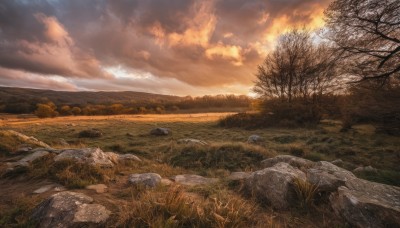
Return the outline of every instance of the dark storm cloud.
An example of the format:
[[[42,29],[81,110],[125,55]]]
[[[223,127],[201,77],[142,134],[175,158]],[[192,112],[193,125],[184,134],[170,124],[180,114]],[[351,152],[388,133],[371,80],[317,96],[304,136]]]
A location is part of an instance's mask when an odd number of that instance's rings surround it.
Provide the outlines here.
[[[96,79],[108,81],[115,89],[124,82],[111,69],[118,65],[131,73],[134,78],[136,71],[147,72],[163,80],[174,79],[174,85],[186,85],[206,87],[227,86],[234,84],[250,85],[256,65],[260,63],[278,34],[293,25],[309,25],[313,27],[321,26],[321,17],[323,9],[329,1],[304,0],[167,0],[71,0],[67,1],[55,0],[2,0],[0,4],[0,67],[34,73],[40,76],[73,78],[73,83],[78,84],[79,79]],[[139,84],[140,77],[131,82]],[[151,82],[142,85],[151,88]],[[87,80],[84,85],[89,88]],[[161,85],[153,83],[155,87]]]

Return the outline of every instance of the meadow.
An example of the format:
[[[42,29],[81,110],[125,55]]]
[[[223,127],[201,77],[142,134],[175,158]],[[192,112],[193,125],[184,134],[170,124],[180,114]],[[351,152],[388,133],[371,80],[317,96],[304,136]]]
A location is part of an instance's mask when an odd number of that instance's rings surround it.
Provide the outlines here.
[[[45,159],[33,165],[26,175],[20,175],[12,178],[3,176],[0,180],[1,185],[0,194],[0,226],[27,225],[29,212],[41,199],[49,195],[32,195],[31,192],[47,183],[58,182],[71,189],[82,192],[91,192],[83,187],[88,184],[105,183],[108,187],[108,193],[92,195],[95,199],[113,210],[113,220],[109,223],[121,226],[168,227],[168,221],[175,212],[183,218],[175,218],[180,224],[170,223],[171,227],[193,226],[240,227],[244,226],[267,227],[330,227],[343,225],[343,221],[333,218],[331,210],[323,207],[313,208],[305,208],[301,206],[285,212],[277,212],[241,192],[241,184],[227,179],[230,173],[236,171],[254,171],[259,169],[260,161],[280,154],[289,154],[315,161],[333,161],[341,158],[340,166],[350,170],[360,167],[371,166],[378,170],[373,172],[365,171],[357,173],[359,177],[378,182],[400,186],[400,141],[398,137],[375,133],[375,128],[370,125],[358,125],[348,132],[340,132],[341,121],[324,120],[315,128],[290,129],[280,128],[270,128],[247,130],[239,128],[224,128],[219,126],[219,120],[232,113],[201,113],[195,114],[137,115],[61,117],[40,119],[35,117],[3,116],[0,121],[0,130],[14,130],[29,136],[33,136],[55,148],[70,148],[98,147],[105,151],[111,151],[122,154],[129,153],[136,155],[144,161],[140,163],[126,164],[113,170],[101,171],[80,169],[87,174],[58,172],[51,177],[54,167],[47,167]],[[188,187],[161,187],[148,191],[125,186],[128,174],[154,172],[164,177],[169,177],[180,174],[196,174],[208,177],[218,177],[221,181],[210,186]],[[95,128],[104,134],[97,138],[81,138],[78,132]],[[206,146],[180,144],[176,141],[185,138],[199,139],[208,142]],[[169,128],[173,134],[166,136],[153,136],[148,133],[155,127]],[[248,136],[255,134],[261,136],[264,140],[256,145],[247,143]],[[15,159],[1,154],[2,163]],[[202,208],[200,213],[192,208]],[[64,169],[62,165],[57,169]],[[6,144],[4,140],[0,143]]]

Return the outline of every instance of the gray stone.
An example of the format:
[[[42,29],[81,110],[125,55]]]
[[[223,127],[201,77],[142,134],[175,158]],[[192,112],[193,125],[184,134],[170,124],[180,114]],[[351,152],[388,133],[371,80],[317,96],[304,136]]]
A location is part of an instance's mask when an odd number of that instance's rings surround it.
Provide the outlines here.
[[[197,145],[208,145],[208,143],[204,141],[196,139],[186,138],[184,139],[179,139],[177,142],[180,144]]]
[[[252,135],[248,137],[247,143],[254,144],[256,144],[264,141],[262,137],[258,135]]]
[[[35,190],[33,193],[36,194],[41,194],[46,192],[52,189],[54,186],[53,184],[49,184],[51,185],[46,185],[40,188]]]
[[[349,223],[353,226],[363,228],[396,227],[400,227],[400,188],[359,179],[354,179],[346,182],[346,186],[341,186],[336,193],[331,194],[330,199],[331,205],[334,211],[345,219]]]
[[[138,157],[136,155],[130,154],[120,154],[119,157],[119,161],[135,161],[142,162],[142,160]]]
[[[249,177],[250,175],[251,177],[251,173],[249,172],[232,172],[228,177],[229,180],[235,180],[233,181],[239,180],[243,180]]]
[[[51,147],[47,144],[31,136],[28,136],[12,130],[7,130],[6,132],[9,134],[13,135],[13,136],[18,138],[19,140],[23,141],[27,144],[34,145],[40,147],[50,148]]]
[[[292,166],[300,168],[304,167],[305,168],[311,167],[314,163],[312,161],[297,157],[289,155],[278,155],[278,156],[261,161],[261,166],[264,168],[266,168],[274,166],[274,165],[279,163],[282,162],[290,164]]]
[[[192,186],[199,185],[206,185],[215,183],[219,180],[216,178],[208,178],[197,175],[185,174],[181,175],[177,175],[172,178],[175,182],[184,185]]]
[[[162,179],[160,175],[156,173],[145,173],[141,174],[131,174],[128,179],[128,183],[135,186],[140,186],[151,187],[151,188],[155,187],[161,183],[161,179]]]
[[[101,167],[112,167],[115,165],[114,164],[108,155],[98,148],[84,148],[82,149],[69,149],[63,150],[53,159],[56,161],[64,160],[66,159],[70,159],[74,160],[78,162],[85,163],[92,165],[97,165]]]
[[[102,226],[108,219],[111,213],[111,212],[101,205],[97,204],[92,204],[93,200],[91,197],[80,193],[65,191],[53,195],[44,201],[35,208],[31,217],[31,219],[37,222],[37,227],[54,227],[58,228],[77,227],[93,227]]]
[[[161,136],[168,135],[170,134],[170,130],[167,128],[154,128],[156,129],[152,129],[150,132],[151,135]]]
[[[372,167],[373,166],[367,166],[365,167],[358,167],[352,171],[355,173],[370,172],[375,172],[379,171],[377,169]]]
[[[260,199],[265,200],[271,204],[271,206],[277,209],[286,209],[290,207],[292,203],[296,200],[296,193],[294,187],[294,183],[295,179],[306,181],[306,176],[303,172],[298,169],[293,167],[286,163],[281,162],[271,167],[260,170],[253,173],[247,178],[245,182],[245,186],[250,193]]]
[[[347,181],[357,178],[351,172],[325,161],[321,161],[317,163],[311,168],[306,171],[307,179],[310,183],[318,186],[318,191],[322,191],[331,192],[336,191],[340,186],[344,186]]]
[[[28,155],[16,162],[8,163],[7,162],[8,167],[7,171],[12,171],[18,168],[28,167],[32,162],[49,154],[49,152],[41,150],[40,150]]]

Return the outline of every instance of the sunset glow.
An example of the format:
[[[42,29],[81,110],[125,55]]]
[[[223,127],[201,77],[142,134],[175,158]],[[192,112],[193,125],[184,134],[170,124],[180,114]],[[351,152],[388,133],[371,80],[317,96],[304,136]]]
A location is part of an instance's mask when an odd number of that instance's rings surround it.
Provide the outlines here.
[[[126,90],[179,95],[197,95],[226,93],[249,94],[253,83],[257,65],[261,63],[265,56],[273,47],[278,36],[293,27],[306,27],[312,29],[324,27],[323,11],[330,1],[302,0],[277,1],[273,0],[212,0],[166,1],[160,0],[102,1],[31,1],[5,0],[0,2],[0,86],[24,87],[71,91]]]

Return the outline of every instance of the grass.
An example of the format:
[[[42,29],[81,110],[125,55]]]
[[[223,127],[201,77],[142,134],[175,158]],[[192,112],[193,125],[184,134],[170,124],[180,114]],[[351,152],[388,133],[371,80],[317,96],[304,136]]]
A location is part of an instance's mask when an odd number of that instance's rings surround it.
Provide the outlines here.
[[[318,186],[310,183],[307,181],[303,180],[299,178],[295,178],[294,181],[295,190],[300,204],[300,207],[304,209],[309,210],[313,205],[317,190]]]
[[[209,146],[179,146],[174,149],[174,154],[169,161],[172,166],[178,166],[190,169],[224,169],[232,171],[254,170],[262,160],[272,157],[277,154],[273,151],[270,151],[262,147],[241,143],[231,143],[229,144],[213,144]]]
[[[10,208],[0,208],[0,227],[36,227],[36,225],[29,220],[30,214],[33,209],[41,200],[37,197],[31,197],[24,195],[18,195],[20,196],[9,199],[9,204],[12,205]]]
[[[127,176],[133,173],[155,172],[166,178],[181,174],[196,174],[211,177],[219,177],[224,180],[232,171],[250,171],[258,169],[260,161],[278,154],[290,154],[315,161],[342,159],[345,168],[351,170],[356,167],[370,165],[379,170],[375,173],[365,173],[357,174],[361,178],[399,186],[400,170],[398,163],[400,156],[400,141],[398,137],[384,135],[371,132],[371,128],[364,126],[346,133],[340,133],[341,123],[326,120],[316,128],[289,129],[285,128],[254,129],[226,128],[218,126],[218,120],[223,114],[181,114],[179,115],[167,115],[68,117],[49,119],[9,119],[0,123],[0,130],[14,130],[37,138],[57,148],[63,147],[59,143],[61,138],[68,142],[71,147],[99,147],[105,151],[114,151],[120,153],[131,153],[140,157],[144,162],[129,162],[110,169],[103,169],[67,161],[53,163],[50,155],[36,161],[26,170],[22,170],[6,180],[10,186],[27,180],[40,182],[45,179],[62,184],[75,191],[88,191],[82,188],[88,184],[105,183],[109,186],[109,192],[102,195],[94,195],[95,200],[113,208],[113,224],[128,227],[247,227],[332,227],[338,224],[333,218],[329,209],[305,214],[296,212],[312,207],[314,188],[306,183],[298,183],[298,192],[301,206],[290,212],[275,212],[258,204],[255,199],[250,199],[240,195],[240,183],[227,181],[222,181],[214,185],[180,188],[175,186],[144,190],[126,186]],[[14,204],[4,204],[1,199],[6,198],[8,193],[0,189],[0,202],[1,214],[6,222],[0,226],[16,226],[24,223],[29,207],[21,207],[19,222],[13,218]],[[8,150],[0,149],[4,155],[0,160],[10,161],[19,159],[13,152],[19,142],[12,138],[0,134],[0,145],[7,145]],[[93,128],[99,129],[104,134],[99,138],[79,138],[79,132]],[[200,146],[177,144],[177,139],[192,138],[208,142],[208,146]],[[150,130],[156,127],[165,127],[171,129],[172,135],[160,137],[149,135]],[[246,143],[249,135],[260,135],[264,140],[255,146]],[[17,188],[29,195],[33,191]],[[325,215],[327,219],[322,218],[321,214]]]
[[[254,226],[257,222],[256,216],[258,209],[256,205],[244,200],[238,196],[231,194],[222,194],[206,199],[199,197],[192,196],[186,193],[182,187],[173,186],[166,189],[161,188],[151,191],[145,193],[129,205],[130,213],[122,214],[119,219],[118,226],[131,227],[235,227]]]

